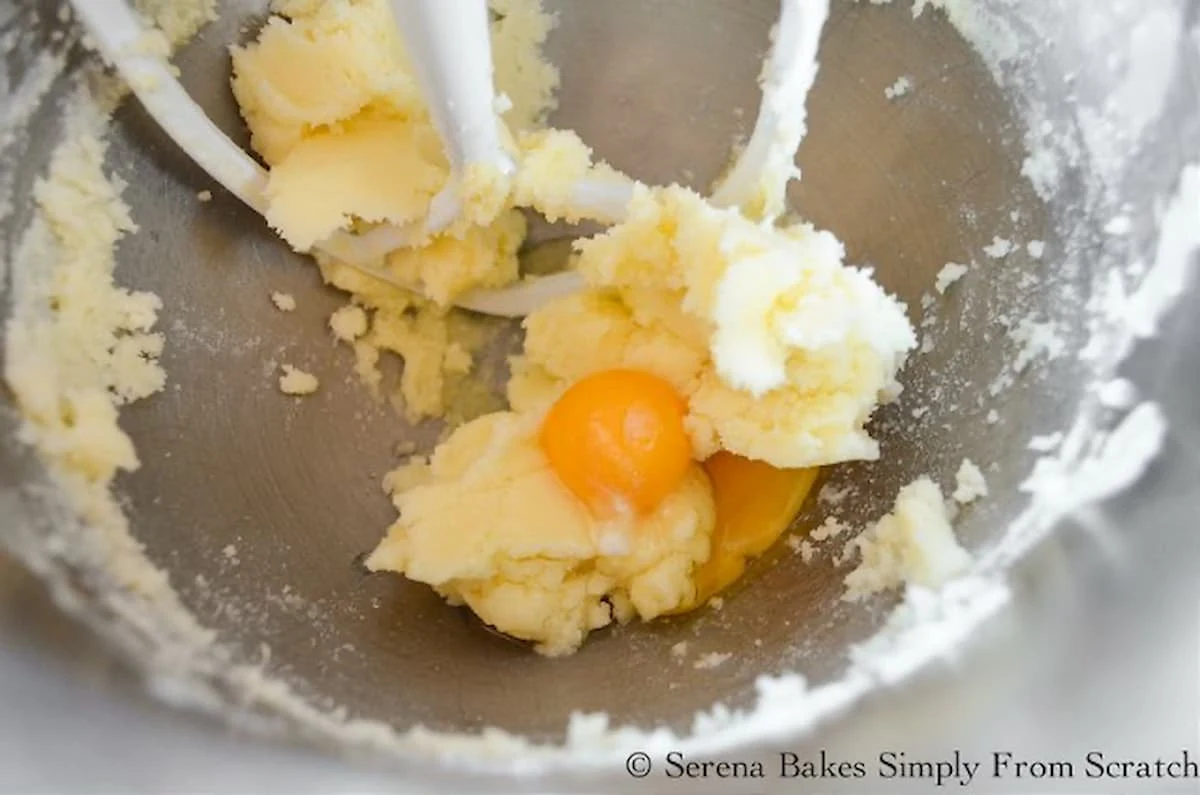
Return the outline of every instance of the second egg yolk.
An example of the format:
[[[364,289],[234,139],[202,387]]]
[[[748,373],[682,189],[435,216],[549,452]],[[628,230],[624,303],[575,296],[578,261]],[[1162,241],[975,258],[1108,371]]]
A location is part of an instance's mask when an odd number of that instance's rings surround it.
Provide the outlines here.
[[[680,485],[692,460],[690,441],[684,427],[686,404],[669,383],[649,373],[633,370],[610,370],[587,376],[570,387],[550,409],[541,428],[540,444],[559,480],[600,519],[607,519],[629,513],[644,514],[651,511]]]
[[[712,484],[716,510],[716,521],[710,558],[694,572],[696,591],[694,598],[674,612],[679,613],[694,609],[741,577],[750,559],[765,552],[791,524],[819,474],[817,468],[785,470],[722,451],[710,457],[703,465]]]

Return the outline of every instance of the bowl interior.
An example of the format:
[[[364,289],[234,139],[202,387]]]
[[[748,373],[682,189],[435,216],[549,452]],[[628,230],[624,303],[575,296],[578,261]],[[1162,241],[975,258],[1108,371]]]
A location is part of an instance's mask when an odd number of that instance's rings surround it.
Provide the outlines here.
[[[890,600],[852,606],[839,602],[845,572],[824,553],[808,564],[783,544],[760,560],[717,610],[599,632],[573,657],[549,660],[485,629],[468,611],[447,606],[428,587],[390,575],[368,575],[359,562],[394,517],[379,478],[401,460],[396,448],[409,442],[428,452],[443,431],[439,423],[410,424],[388,406],[374,403],[353,374],[353,354],[332,342],[325,320],[346,298],[322,284],[315,267],[276,238],[255,215],[221,192],[205,204],[196,193],[213,187],[133,103],[117,113],[110,157],[141,230],[120,244],[118,278],[162,296],[167,391],[127,409],[122,424],[136,442],[144,466],[117,484],[127,499],[135,534],[196,614],[247,661],[260,661],[318,703],[393,724],[459,730],[495,726],[541,738],[559,737],[571,711],[606,711],[615,722],[687,728],[694,713],[720,699],[733,706],[749,700],[758,675],[794,669],[819,684],[846,667],[848,649],[880,625]],[[851,263],[874,267],[882,283],[906,302],[928,348],[909,360],[901,399],[879,411],[873,425],[884,451],[880,462],[830,468],[824,500],[811,499],[796,523],[811,528],[829,514],[860,524],[888,510],[899,486],[926,472],[947,488],[964,456],[983,467],[995,497],[963,514],[957,531],[971,550],[990,544],[1017,510],[1016,481],[1032,457],[1023,444],[1031,432],[1061,424],[1076,402],[1079,379],[1066,367],[1043,379],[1036,366],[1015,374],[1011,331],[1024,319],[1048,319],[1067,339],[1080,331],[1070,308],[1085,294],[1078,273],[1054,263],[1068,206],[1046,208],[1020,173],[1023,131],[984,63],[940,14],[913,19],[909,7],[835,0],[810,101],[810,131],[798,158],[804,177],[789,194],[795,211],[845,240]],[[735,137],[749,133],[758,103],[756,79],[778,4],[770,0],[561,0],[548,51],[563,73],[554,125],[576,129],[601,157],[642,180],[706,186],[720,172]],[[262,1],[227,0],[221,16],[178,59],[186,86],[219,125],[244,145],[247,138],[228,88],[228,47],[266,14]],[[505,376],[504,355],[519,346],[519,326],[498,321],[481,371],[498,395]],[[302,401],[280,395],[275,380],[283,362],[318,374],[323,390]],[[971,265],[967,276],[943,295],[933,290],[935,276],[948,261]],[[291,292],[299,307],[286,315],[271,307],[271,291]],[[697,668],[694,662],[709,651],[734,655],[719,668]],[[909,94],[890,100],[884,91],[903,75],[914,85]],[[984,251],[999,236],[1015,246],[999,259]],[[1045,242],[1040,260],[1026,250],[1031,241]],[[537,225],[539,239],[562,232]]]

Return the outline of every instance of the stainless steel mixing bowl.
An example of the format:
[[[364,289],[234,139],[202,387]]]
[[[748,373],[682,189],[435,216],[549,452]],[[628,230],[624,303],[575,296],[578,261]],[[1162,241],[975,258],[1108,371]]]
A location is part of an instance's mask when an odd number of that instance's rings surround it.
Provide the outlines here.
[[[718,610],[599,632],[572,658],[549,660],[483,629],[467,611],[448,607],[426,586],[364,572],[357,561],[378,539],[394,513],[377,484],[406,440],[428,450],[442,429],[434,422],[411,427],[349,378],[352,356],[329,341],[324,318],[345,300],[245,208],[225,194],[200,204],[195,193],[212,187],[131,102],[117,113],[109,158],[141,229],[119,247],[119,279],[162,296],[169,387],[122,415],[143,459],[143,468],[119,481],[137,539],[234,661],[258,662],[321,708],[392,725],[469,733],[494,725],[539,741],[560,742],[570,712],[608,712],[613,723],[687,730],[697,710],[751,704],[758,675],[798,670],[814,686],[840,678],[851,663],[850,649],[880,629],[895,598],[855,607],[839,602],[843,571],[778,550],[759,562]],[[879,412],[874,428],[884,447],[881,462],[829,469],[828,482],[854,489],[838,514],[861,523],[887,510],[899,486],[926,472],[946,485],[964,456],[985,465],[992,497],[960,519],[958,533],[972,551],[995,550],[1030,498],[1017,490],[1037,455],[1025,447],[1030,435],[1065,428],[1079,415],[1091,374],[1073,355],[1088,336],[1087,302],[1103,276],[1153,252],[1161,203],[1174,192],[1182,165],[1200,158],[1200,63],[1195,0],[1089,3],[1084,0],[979,0],[1012,26],[987,37],[993,54],[1014,56],[990,67],[941,13],[845,0],[833,4],[792,201],[797,212],[841,236],[854,263],[869,264],[921,321],[921,302],[945,262],[973,262],[971,274],[935,305],[934,351],[911,358],[901,400]],[[803,745],[798,729],[738,751],[745,759],[779,745],[863,755],[882,747],[1016,746],[1100,742],[1096,698],[1077,698],[1080,725],[1061,720],[1072,680],[1086,694],[1194,650],[1200,428],[1192,396],[1200,387],[1194,294],[1157,339],[1139,348],[1128,373],[1165,410],[1172,432],[1151,476],[1125,496],[1073,519],[1012,569],[1016,599],[962,666],[872,697]],[[771,0],[564,2],[548,51],[563,71],[559,107],[551,122],[578,130],[603,158],[645,181],[707,185],[725,162],[730,142],[752,122],[758,68],[777,4]],[[44,482],[39,463],[14,437],[19,421],[7,407],[0,414],[0,494],[7,540],[18,558],[33,564],[74,612],[103,627],[135,668],[152,659],[159,639],[116,620],[96,593],[96,574],[68,547],[47,556],[37,543],[47,522],[69,522],[33,484]],[[186,86],[221,127],[247,143],[228,89],[228,43],[249,36],[266,3],[226,0],[220,17],[177,58]],[[8,256],[30,216],[29,186],[46,165],[70,76],[88,59],[76,48],[68,71],[42,100],[29,130],[7,139],[5,175],[16,199],[2,226]],[[1068,339],[1068,355],[1032,368],[1004,390],[992,388],[1016,350],[1002,322],[1032,314],[1055,321]],[[57,27],[54,5],[0,0],[0,23],[24,37],[6,62],[13,86]],[[1043,202],[1021,172],[1028,144],[1041,145],[1042,121],[1083,143],[1078,160],[1062,159],[1059,192]],[[102,745],[147,726],[197,745],[217,741],[175,719],[137,718],[113,705],[97,708],[119,731],[80,735]],[[1157,702],[1156,738],[1178,743],[1197,694],[1182,683]],[[279,395],[273,374],[282,361],[305,364],[326,387],[299,403]],[[289,736],[330,741],[259,703],[241,703],[242,711]],[[554,772],[555,787],[627,786],[621,771]],[[404,758],[403,774],[461,788],[454,766]],[[1162,103],[1147,111],[1130,73],[1142,67],[1164,74]],[[730,662],[711,670],[678,663],[670,649],[684,639],[694,653],[734,652]],[[519,328],[498,322],[488,371],[498,382]],[[220,748],[245,776],[276,752],[252,744]],[[1047,243],[1040,260],[1022,248],[1000,261],[982,251],[996,237]],[[1087,108],[1128,119],[1107,138],[1088,129]],[[40,675],[13,656],[3,666],[35,693]],[[300,309],[284,316],[268,307],[273,289],[295,294]],[[1109,236],[1102,228],[1118,212],[1133,219],[1131,236]],[[1091,542],[1098,528],[1115,548],[1121,576]],[[890,102],[883,91],[903,74],[916,85],[912,94]],[[214,664],[205,674],[218,692],[240,697]],[[73,641],[34,646],[43,655],[72,653]],[[799,522],[818,522],[826,508],[811,500]],[[26,638],[30,622],[12,619],[7,636]],[[562,233],[538,224],[534,240]],[[1148,662],[1138,648],[1161,649]],[[488,786],[522,786],[488,777]]]

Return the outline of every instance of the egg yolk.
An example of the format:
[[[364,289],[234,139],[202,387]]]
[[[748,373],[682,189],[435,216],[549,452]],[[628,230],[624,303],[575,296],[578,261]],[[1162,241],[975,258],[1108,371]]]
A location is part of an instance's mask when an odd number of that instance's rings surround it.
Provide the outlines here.
[[[767,464],[723,451],[712,456],[703,464],[713,486],[716,515],[710,558],[695,571],[696,594],[694,599],[680,608],[677,613],[693,609],[737,580],[743,573],[749,559],[766,551],[791,524],[815,481],[819,469],[778,469]]]
[[[684,427],[686,404],[669,383],[651,374],[633,370],[611,370],[587,376],[570,387],[550,409],[541,428],[540,445],[561,482],[584,503],[597,518],[606,519],[629,513],[647,514],[679,486],[692,460],[690,442]]]

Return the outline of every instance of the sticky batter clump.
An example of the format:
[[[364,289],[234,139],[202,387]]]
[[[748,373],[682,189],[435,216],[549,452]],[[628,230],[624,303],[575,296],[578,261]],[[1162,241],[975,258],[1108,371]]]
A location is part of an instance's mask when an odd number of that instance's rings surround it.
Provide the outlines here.
[[[291,312],[296,309],[297,303],[294,297],[290,294],[277,291],[271,294],[271,301],[280,312]]]
[[[546,405],[567,385],[590,372],[617,367],[645,368],[672,383],[689,404],[687,423],[698,460],[724,450],[788,469],[878,457],[878,447],[862,427],[881,398],[899,393],[895,375],[916,341],[900,304],[886,294],[865,271],[843,266],[843,247],[832,235],[805,224],[779,230],[749,222],[735,211],[714,209],[695,193],[679,188],[640,191],[631,205],[627,221],[590,240],[580,241],[578,268],[593,287],[585,293],[553,303],[527,317],[525,352],[515,364],[508,397],[518,411]]]
[[[863,272],[843,266],[840,243],[806,225],[776,231],[748,221],[734,211],[716,211],[694,193],[675,188],[640,191],[627,221],[580,245],[577,266],[591,285],[581,294],[557,300],[527,317],[525,351],[515,362],[508,393],[513,411],[490,415],[457,430],[434,455],[433,481],[396,494],[400,518],[368,562],[372,568],[398,571],[472,607],[485,621],[552,654],[576,647],[588,631],[608,623],[690,609],[741,574],[744,557],[762,551],[786,525],[812,481],[810,466],[878,456],[878,447],[862,428],[878,401],[898,391],[894,376],[916,340],[901,307]],[[569,491],[533,437],[546,411],[585,376],[622,370],[653,374],[674,388],[682,403],[693,466],[686,481],[650,515],[622,534]],[[735,514],[713,518],[723,493],[748,483],[780,495],[778,517],[764,509],[740,527]],[[768,464],[770,472],[795,472],[776,488],[766,489],[771,474],[747,469]],[[647,570],[655,573],[654,601],[639,597]],[[747,541],[750,525],[767,538]],[[732,469],[715,469],[718,460],[734,462]]]
[[[367,563],[429,584],[452,603],[467,605],[487,623],[552,655],[571,652],[594,628],[694,609],[741,575],[746,559],[762,552],[789,524],[821,465],[880,455],[864,426],[877,404],[900,392],[895,377],[915,339],[902,307],[861,270],[845,266],[837,238],[803,223],[781,229],[748,220],[735,209],[716,209],[691,190],[638,188],[623,222],[576,247],[586,290],[548,304],[525,319],[525,351],[513,360],[507,410],[488,413],[454,430],[427,462],[417,458],[385,479],[400,515]],[[335,232],[420,220],[449,176],[444,156],[384,0],[287,0],[252,45],[234,49],[234,89],[257,149],[270,166],[268,222],[294,247],[304,251]],[[510,183],[477,175],[468,194],[467,221],[421,247],[397,251],[375,264],[391,277],[387,283],[321,254],[317,258],[325,280],[355,297],[329,320],[332,334],[354,350],[357,371],[373,391],[385,391],[379,360],[386,351],[404,358],[403,376],[392,398],[411,420],[447,414],[446,393],[473,370],[472,351],[483,335],[449,305],[466,290],[514,282],[526,223],[514,204],[531,206],[552,220],[576,218],[569,187],[577,179],[617,177],[573,133],[539,128],[558,76],[538,52],[551,22],[534,2],[492,2],[497,85],[514,106],[504,114],[506,142],[518,165]],[[564,393],[580,400],[563,410]]]
[[[366,312],[360,307],[353,305],[347,305],[335,311],[329,318],[330,331],[336,339],[343,342],[352,343],[367,332],[369,321]]]
[[[319,387],[319,381],[317,377],[286,363],[282,367],[283,373],[279,379],[279,389],[285,394],[295,396],[305,396],[315,393]]]
[[[425,482],[393,495],[401,516],[366,562],[369,568],[394,570],[431,585],[453,604],[466,604],[485,621],[518,638],[535,641],[540,652],[553,655],[573,651],[591,630],[638,616],[647,619],[666,613],[694,597],[693,569],[708,558],[715,517],[711,487],[699,465],[691,465],[681,486],[648,515],[600,522],[562,485],[536,441],[540,415],[503,412],[485,416],[459,428],[435,453],[424,477],[414,477],[410,466],[392,479],[400,483]]]
[[[271,17],[253,44],[233,49],[233,90],[251,132],[253,145],[270,166],[267,221],[297,250],[307,250],[334,232],[366,223],[404,224],[424,219],[432,196],[444,186],[450,174],[439,138],[420,95],[386,0],[333,0],[321,4],[291,1],[274,5],[284,15]],[[436,250],[414,260],[410,251],[391,256],[386,265],[441,304],[468,287],[496,285],[516,278],[515,250],[497,243],[496,237],[520,237],[524,230],[500,197],[480,189],[473,215],[459,236],[439,239]],[[497,61],[507,66],[497,71],[497,88],[509,96],[512,107],[504,116],[516,133],[535,122],[549,108],[558,73],[535,52],[552,23],[533,3],[494,3],[502,18],[496,27]]]
[[[68,121],[66,141],[55,151],[47,176],[34,185],[35,221],[17,256],[24,266],[14,272],[14,289],[20,297],[6,331],[5,376],[25,421],[21,436],[44,454],[89,521],[108,527],[121,524],[121,511],[108,496],[108,488],[118,471],[134,471],[141,465],[132,442],[117,424],[118,407],[156,393],[164,387],[165,374],[157,362],[163,348],[163,336],[154,329],[161,303],[157,295],[118,287],[114,281],[116,242],[136,228],[121,197],[121,182],[106,178],[103,168],[105,145],[97,131],[100,121],[85,109]]]
[[[394,25],[386,0],[273,0],[274,12],[254,43],[233,48],[233,91],[249,128],[253,146],[270,167],[267,220],[295,249],[306,250],[335,231],[356,229],[376,223],[401,224],[424,217],[431,197],[445,184],[449,169]],[[478,189],[469,223],[421,248],[395,251],[372,266],[389,273],[392,285],[367,276],[341,263],[322,258],[319,262],[325,281],[354,295],[363,316],[355,315],[350,334],[346,315],[330,321],[336,337],[354,348],[357,371],[372,391],[390,399],[412,420],[441,416],[448,410],[448,393],[471,369],[470,320],[447,312],[454,299],[468,290],[506,285],[518,277],[517,252],[525,235],[525,218],[498,196]],[[497,90],[509,98],[509,107],[502,115],[515,151],[515,138],[538,125],[551,106],[559,74],[538,52],[554,21],[532,0],[491,0]],[[381,356],[391,353],[407,361],[398,388],[387,387],[378,365]]]
[[[892,512],[884,516],[855,541],[861,555],[861,563],[845,578],[846,592],[843,597],[846,601],[857,601],[879,592],[907,583],[928,587],[936,587],[964,571],[970,563],[970,556],[959,544],[954,534],[941,489],[928,477],[921,477],[901,489]]]

